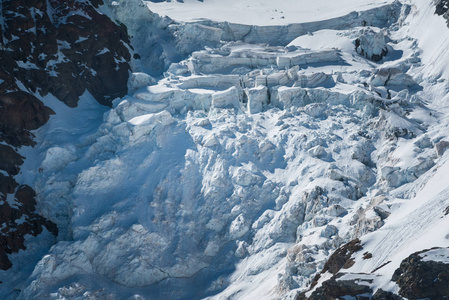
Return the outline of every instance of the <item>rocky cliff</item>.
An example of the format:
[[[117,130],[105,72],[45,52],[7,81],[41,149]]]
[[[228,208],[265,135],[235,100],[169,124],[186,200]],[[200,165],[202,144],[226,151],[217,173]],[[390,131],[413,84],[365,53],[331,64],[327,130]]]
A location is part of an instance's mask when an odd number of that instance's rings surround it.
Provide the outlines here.
[[[56,237],[59,230],[53,222],[42,217],[36,211],[35,191],[29,186],[16,181],[14,176],[20,173],[20,168],[25,158],[17,153],[22,146],[35,146],[33,131],[46,123],[54,112],[41,101],[41,97],[50,93],[70,107],[75,107],[80,96],[87,91],[100,103],[109,106],[114,98],[127,94],[127,80],[129,73],[130,47],[126,27],[113,22],[106,14],[101,0],[84,1],[78,0],[63,1],[57,0],[4,0],[0,4],[0,171],[0,269],[9,269],[12,265],[7,255],[25,249],[25,235],[30,234],[35,236],[41,233],[45,228]]]

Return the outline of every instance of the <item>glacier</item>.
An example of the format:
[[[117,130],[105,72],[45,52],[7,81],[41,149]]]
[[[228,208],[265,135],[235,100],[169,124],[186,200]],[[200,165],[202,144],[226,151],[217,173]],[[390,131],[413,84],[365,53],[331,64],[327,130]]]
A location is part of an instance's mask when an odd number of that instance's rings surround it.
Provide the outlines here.
[[[27,158],[18,177],[36,190],[39,213],[59,226],[58,242],[51,246],[47,236],[27,239],[28,253],[13,254],[13,259],[31,261],[32,269],[16,267],[0,273],[2,279],[17,273],[9,285],[19,292],[0,291],[0,298],[11,299],[294,299],[303,291],[309,298],[332,274],[324,266],[335,250],[357,238],[364,249],[352,255],[353,263],[339,280],[366,279],[370,288],[399,293],[399,285],[391,280],[402,261],[415,252],[434,247],[442,247],[421,257],[448,264],[449,218],[444,212],[449,206],[449,150],[448,85],[449,65],[447,58],[449,31],[444,19],[434,14],[434,5],[423,0],[383,1],[345,1],[346,8],[306,18],[294,9],[322,10],[333,1],[319,1],[320,7],[287,1],[283,5],[264,1],[267,12],[240,22],[242,15],[217,9],[217,1],[153,2],[133,0],[106,1],[101,12],[126,25],[135,51],[141,58],[133,57],[127,96],[115,99],[111,109],[98,104],[88,92],[82,95],[77,108],[68,108],[51,94],[41,100],[56,112],[47,124],[35,131],[37,147],[23,147],[20,153]],[[285,11],[285,17],[270,21],[274,10]],[[242,5],[257,5],[249,0],[231,8],[244,14]]]

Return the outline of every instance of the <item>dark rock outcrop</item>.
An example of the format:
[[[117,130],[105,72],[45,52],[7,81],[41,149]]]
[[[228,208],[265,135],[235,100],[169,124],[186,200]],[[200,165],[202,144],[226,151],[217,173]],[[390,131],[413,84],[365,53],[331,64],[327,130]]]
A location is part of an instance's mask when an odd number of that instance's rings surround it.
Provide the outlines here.
[[[18,91],[0,94],[0,139],[11,145],[17,147],[23,145],[30,146],[34,145],[33,137],[30,131],[38,128],[48,121],[50,114],[54,113],[51,109],[43,105],[41,101],[34,96],[26,92],[18,90]]]
[[[110,105],[114,98],[127,94],[127,81],[129,70],[129,61],[131,57],[127,45],[129,41],[125,26],[116,24],[105,15],[98,12],[95,8],[102,4],[101,0],[90,1],[71,0],[67,1],[57,0],[3,0],[1,15],[4,19],[4,28],[1,29],[3,38],[0,52],[2,59],[3,72],[17,79],[31,92],[37,92],[43,95],[50,93],[71,107],[75,107],[79,98],[87,89],[101,104]],[[10,79],[7,84],[12,85]]]
[[[16,175],[18,174],[20,169],[19,167],[23,162],[23,157],[17,153],[14,149],[9,146],[0,144],[0,157],[2,158],[0,161],[0,170],[4,170],[5,171],[10,175]]]
[[[349,290],[353,283],[339,281],[338,284],[336,280],[340,275],[339,272],[342,269],[349,269],[354,263],[352,256],[353,254],[363,249],[363,248],[360,244],[360,239],[355,239],[337,249],[330,257],[324,266],[320,274],[316,275],[311,285],[310,289],[314,288],[318,283],[319,280],[324,273],[328,272],[335,275],[331,279],[324,282],[322,286],[317,289],[310,298],[305,297],[306,291],[298,296],[298,300],[303,299],[335,299],[334,292],[329,292],[335,290],[335,293],[339,294],[342,296],[347,295],[345,291]],[[352,287],[354,288],[352,293],[357,293],[358,288]],[[320,298],[325,296],[331,298]]]
[[[87,91],[91,93],[100,104],[111,105],[112,99],[127,94],[127,81],[129,74],[130,46],[126,27],[115,23],[97,9],[103,4],[102,0],[2,0],[0,6],[0,17],[2,21],[0,25],[0,229],[0,269],[5,270],[12,266],[7,255],[25,249],[25,235],[37,236],[45,229],[57,236],[58,230],[55,224],[36,213],[36,194],[31,187],[16,181],[13,176],[19,174],[24,158],[18,152],[21,146],[35,146],[32,131],[45,124],[54,112],[38,99],[39,95],[44,96],[50,93],[71,107],[75,107],[81,95]]]
[[[359,280],[337,280],[344,274],[339,274],[324,282],[323,282],[321,286],[318,288],[308,297],[305,296],[305,293],[300,295],[296,300],[303,300],[307,299],[312,300],[325,300],[344,299],[350,297],[355,297],[355,299],[365,299],[367,300],[371,298],[365,295],[372,293],[371,288],[367,285],[359,284]]]
[[[0,204],[0,223],[3,227],[0,231],[0,269],[5,270],[11,267],[12,264],[7,255],[20,250],[25,250],[25,235],[29,234],[36,236],[42,232],[44,227],[50,232],[56,236],[58,232],[56,225],[35,213],[35,207],[36,203],[34,190],[30,187],[26,185],[18,185],[12,177],[6,177],[0,173]],[[10,203],[13,201],[7,201],[8,194],[15,194],[13,204]]]
[[[436,14],[445,18],[448,26],[449,28],[449,0],[437,0],[436,3],[436,8],[435,12]]]
[[[433,249],[418,252],[411,255],[409,257],[402,261],[400,267],[395,272],[392,278],[399,286],[400,288],[399,294],[409,299],[420,299],[424,298],[437,299],[449,299],[449,264],[430,260],[423,260],[427,253]]]
[[[328,271],[333,274],[337,274],[342,268],[347,269],[354,265],[354,261],[351,257],[354,253],[359,251],[364,248],[360,245],[360,239],[355,239],[339,248],[331,255],[329,259],[324,266],[322,273],[323,273]]]
[[[435,13],[440,16],[443,15],[447,13],[449,9],[449,0],[438,0],[436,4],[436,9]]]
[[[390,292],[386,292],[379,288],[374,294],[370,284],[374,281],[370,279],[363,279],[339,280],[339,277],[345,275],[339,273],[323,283],[320,287],[314,290],[308,298],[304,292],[297,297],[297,300],[332,300],[339,299],[344,300],[348,299],[365,300],[402,300],[403,298]],[[366,276],[366,274],[351,274],[354,275]]]
[[[356,274],[352,273],[346,274],[342,273],[338,273],[331,278],[323,282],[322,285],[317,288],[307,297],[305,293],[300,294],[297,299],[300,300],[332,300],[336,299],[379,300],[401,300],[403,298],[390,292],[387,292],[380,289],[374,292],[371,286],[375,279],[375,275],[369,274]],[[350,275],[345,280],[344,275]]]
[[[449,248],[432,248],[415,253],[404,259],[392,277],[392,281],[396,282],[400,289],[398,295],[378,289],[375,294],[371,286],[374,281],[376,275],[372,274],[358,274],[339,272],[323,282],[307,297],[305,292],[301,293],[297,298],[299,300],[307,299],[311,300],[320,299],[349,299],[394,300],[408,299],[412,300],[423,299],[441,300],[445,299],[449,299],[449,262],[447,259],[449,256]],[[338,250],[348,248],[347,244]],[[343,259],[340,259],[338,265],[342,265]],[[359,244],[351,242],[353,246]],[[329,271],[333,268],[328,268]]]
[[[382,291],[384,290],[380,289],[376,291],[371,299],[372,300],[400,300],[404,298],[390,292]]]
[[[347,269],[353,266],[355,262],[352,257],[354,253],[361,251],[363,248],[359,239],[355,239],[337,249],[330,257],[324,266],[322,272],[315,277],[309,290],[301,293],[297,296],[297,300],[323,300],[346,299],[395,300],[399,300],[403,298],[390,292],[387,292],[380,289],[374,292],[371,286],[375,279],[376,275],[372,274],[364,274],[344,273],[343,269]],[[331,278],[322,282],[320,286],[316,287],[322,275],[327,272],[333,274]],[[370,259],[373,254],[366,252],[363,255],[364,259]],[[308,297],[307,293],[315,288]],[[349,274],[349,277],[343,278]]]
[[[343,276],[349,274],[339,273],[331,278],[323,282],[321,286],[317,288],[307,297],[305,292],[300,294],[297,298],[297,300],[332,300],[337,299],[376,300],[402,300],[403,298],[391,292],[389,292],[379,289],[375,292],[373,290],[371,286],[375,279],[375,275],[367,274],[350,274],[351,277],[356,279],[344,279]]]

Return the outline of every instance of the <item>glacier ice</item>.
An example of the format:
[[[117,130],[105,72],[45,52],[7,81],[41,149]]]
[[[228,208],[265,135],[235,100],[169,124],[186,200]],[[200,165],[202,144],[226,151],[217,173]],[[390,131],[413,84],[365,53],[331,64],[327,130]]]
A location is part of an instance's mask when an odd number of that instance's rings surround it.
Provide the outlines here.
[[[135,59],[129,82],[129,96],[114,101],[113,108],[105,112],[103,119],[91,116],[92,130],[78,133],[73,139],[43,143],[37,156],[41,167],[36,184],[42,195],[41,214],[65,228],[65,241],[59,241],[37,265],[20,297],[75,298],[94,294],[125,299],[131,297],[179,299],[192,298],[264,298],[293,297],[308,286],[334,250],[355,237],[371,237],[379,251],[396,251],[400,241],[391,241],[393,249],[386,249],[378,241],[383,229],[399,226],[404,234],[409,225],[389,223],[427,181],[432,182],[434,169],[445,168],[447,136],[440,136],[449,124],[421,99],[432,102],[443,84],[424,79],[422,61],[417,59],[416,42],[404,32],[414,20],[408,5],[398,2],[328,20],[277,26],[252,26],[204,20],[181,23],[152,14],[141,1],[107,1],[111,15],[127,25],[141,59]],[[67,126],[56,114],[48,126]],[[372,62],[359,54],[366,55],[385,55],[379,62]],[[418,223],[423,224],[418,211],[412,211]],[[359,49],[353,42],[359,37]]]

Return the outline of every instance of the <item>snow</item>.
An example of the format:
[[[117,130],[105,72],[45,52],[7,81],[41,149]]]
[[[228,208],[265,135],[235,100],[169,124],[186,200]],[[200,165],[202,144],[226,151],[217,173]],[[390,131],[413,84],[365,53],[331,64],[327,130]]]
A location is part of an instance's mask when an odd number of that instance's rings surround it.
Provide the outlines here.
[[[447,233],[446,229],[449,224],[449,218],[442,213],[449,204],[448,198],[449,190],[445,177],[449,169],[448,162],[446,158],[430,175],[425,187],[413,198],[396,207],[383,227],[375,232],[365,236],[362,240],[363,250],[373,254],[373,258],[362,261],[360,254],[357,258],[362,262],[347,271],[360,273],[372,271],[386,262],[390,263],[376,271],[376,275],[381,275],[376,287],[389,290],[389,280],[402,261],[410,255],[415,252],[434,247],[449,247],[449,242],[446,237]],[[430,252],[424,260],[445,261],[444,250]],[[389,203],[394,205],[395,201]]]
[[[38,69],[38,67],[33,63],[26,61],[28,62],[18,61],[17,60],[17,64],[20,68],[29,69]]]
[[[335,249],[356,237],[361,239],[364,250],[353,255],[356,262],[344,279],[353,279],[356,273],[369,273],[386,262],[392,262],[377,270],[371,287],[395,290],[390,278],[401,261],[414,252],[435,247],[448,247],[447,230],[449,217],[443,214],[449,204],[449,153],[434,150],[435,145],[448,139],[449,126],[446,76],[447,62],[441,58],[447,48],[447,39],[430,39],[426,36],[449,35],[449,30],[441,18],[433,16],[432,5],[423,0],[407,1],[400,15],[391,14],[391,20],[382,19],[382,10],[369,10],[392,2],[379,1],[334,1],[296,2],[185,0],[181,2],[146,3],[153,11],[187,23],[175,23],[151,13],[140,1],[113,1],[105,11],[125,23],[142,58],[134,66],[128,83],[129,95],[114,100],[112,109],[99,106],[87,92],[83,95],[77,108],[69,109],[50,95],[42,100],[56,112],[47,124],[35,132],[38,146],[19,150],[27,159],[17,180],[33,186],[38,193],[38,212],[58,225],[61,233],[52,249],[43,247],[34,259],[34,271],[26,269],[18,276],[30,278],[21,284],[21,298],[59,298],[92,295],[122,299],[141,297],[147,299],[293,299],[297,292],[306,289]],[[365,18],[374,22],[369,31],[387,36],[371,48],[385,43],[390,53],[377,63],[357,54],[354,41],[368,30],[360,21]],[[447,250],[430,250],[424,260],[447,261]],[[269,28],[223,24],[194,21],[205,17],[211,20],[273,26]],[[300,30],[283,31],[294,22]],[[374,255],[370,260],[362,259],[366,250]],[[146,70],[154,68],[164,70],[157,75]],[[158,41],[162,53],[154,52]],[[348,15],[353,10],[365,12]],[[421,25],[428,19],[430,26]]]
[[[439,262],[447,264],[449,264],[449,249],[447,248],[443,248],[439,249],[436,249],[428,251],[424,254],[419,256],[423,257],[422,261],[430,261]]]
[[[435,28],[446,28],[446,23],[445,19],[434,14],[435,10],[434,6],[425,1],[417,0],[412,3],[416,6],[414,18],[410,25],[403,29],[406,30],[406,34],[416,39],[421,50],[421,57],[426,73],[435,78],[442,76],[447,78],[449,74],[449,68],[447,64],[442,62],[440,58],[447,57],[447,47],[443,46],[449,41],[449,32],[446,30],[440,30]],[[433,30],[428,28],[434,28]]]
[[[347,14],[353,11],[361,11],[391,3],[393,1],[353,0],[346,0],[338,2],[326,0],[322,1],[289,0],[285,0],[281,2],[275,2],[267,0],[227,0],[226,2],[217,0],[206,0],[202,1],[192,0],[185,0],[181,2],[177,1],[161,2],[144,1],[152,11],[162,16],[168,16],[173,19],[178,21],[191,22],[206,19],[217,21],[253,25],[282,25],[294,23],[301,23],[334,18]]]

